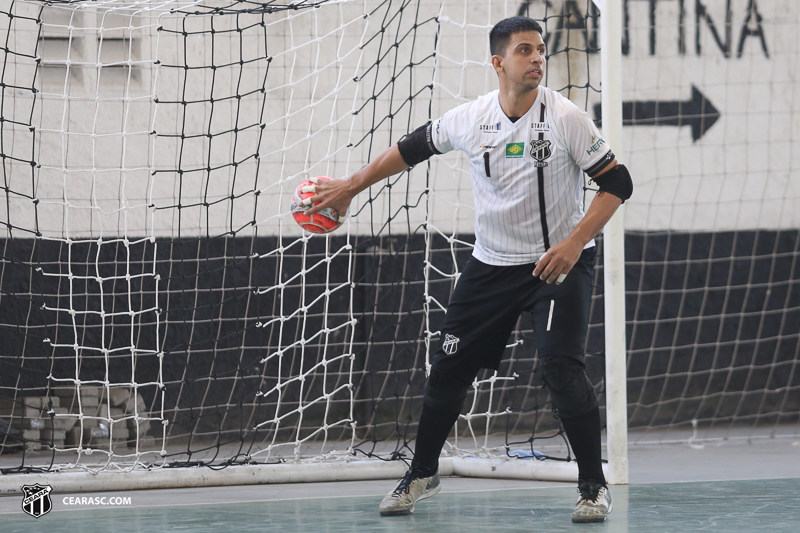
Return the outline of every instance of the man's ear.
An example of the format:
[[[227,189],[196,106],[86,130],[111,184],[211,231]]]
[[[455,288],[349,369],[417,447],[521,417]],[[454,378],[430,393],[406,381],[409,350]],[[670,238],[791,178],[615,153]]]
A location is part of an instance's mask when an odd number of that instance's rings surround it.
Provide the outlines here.
[[[491,59],[492,64],[495,71],[499,73],[503,71],[503,67],[502,64],[503,57],[498,55],[493,55]]]

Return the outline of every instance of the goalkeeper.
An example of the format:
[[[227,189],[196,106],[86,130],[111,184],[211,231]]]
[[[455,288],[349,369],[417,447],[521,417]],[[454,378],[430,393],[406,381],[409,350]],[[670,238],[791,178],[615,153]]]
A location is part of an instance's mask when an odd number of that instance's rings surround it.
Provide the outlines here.
[[[438,458],[448,435],[462,409],[468,389],[481,368],[497,369],[512,329],[523,311],[531,312],[542,380],[549,392],[555,413],[561,420],[579,467],[578,500],[572,516],[573,522],[597,522],[605,520],[612,507],[601,461],[601,422],[595,390],[584,372],[584,346],[588,324],[596,248],[594,238],[632,192],[632,179],[624,165],[620,165],[588,115],[558,93],[541,85],[547,62],[541,26],[528,17],[513,17],[498,22],[490,32],[491,63],[498,76],[499,89],[451,110],[432,123],[421,127],[347,179],[320,182],[307,202],[309,215],[329,207],[346,213],[353,197],[365,188],[438,154],[460,149],[469,156],[475,208],[475,246],[449,301],[439,349],[432,358],[432,369],[427,381],[412,466],[396,488],[384,498],[379,509],[382,516],[412,513],[416,502],[439,492]],[[599,192],[585,214],[582,199],[582,175],[585,171],[599,185]]]

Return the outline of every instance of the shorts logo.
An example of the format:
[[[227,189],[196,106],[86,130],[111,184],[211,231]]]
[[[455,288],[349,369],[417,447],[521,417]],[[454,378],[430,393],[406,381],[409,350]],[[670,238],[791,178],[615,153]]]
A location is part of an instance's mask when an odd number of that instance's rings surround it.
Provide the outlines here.
[[[443,343],[442,348],[445,353],[449,355],[454,354],[457,350],[457,345],[460,339],[450,334],[446,334]]]
[[[506,145],[505,158],[519,158],[523,157],[524,153],[524,142],[517,142],[515,143],[507,143]]]
[[[22,487],[24,495],[22,506],[23,511],[37,519],[46,514],[52,509],[52,502],[49,495],[53,488],[48,485],[41,485],[37,483],[33,485],[26,485]]]
[[[551,156],[551,140],[532,140],[530,143],[531,147],[530,154],[536,161],[534,166],[541,167],[546,167],[548,164],[544,161]]]

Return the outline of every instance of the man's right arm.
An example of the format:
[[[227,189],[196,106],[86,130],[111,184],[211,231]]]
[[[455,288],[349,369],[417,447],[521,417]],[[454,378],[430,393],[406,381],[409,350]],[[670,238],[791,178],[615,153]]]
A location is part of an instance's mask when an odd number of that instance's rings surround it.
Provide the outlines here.
[[[377,183],[386,178],[407,169],[409,165],[403,160],[397,145],[393,145],[382,152],[366,166],[345,179],[321,180],[315,186],[315,196],[307,199],[308,205],[312,205],[304,214],[313,214],[328,207],[333,207],[340,214],[346,214],[352,200],[358,193],[372,185]],[[321,202],[318,204],[313,206],[314,202]]]
[[[307,199],[308,205],[313,205],[304,214],[313,214],[328,207],[333,207],[339,213],[346,213],[352,200],[358,193],[390,176],[401,172],[427,159],[433,155],[440,153],[432,143],[430,124],[426,124],[413,132],[397,144],[386,149],[366,166],[347,178],[338,180],[327,180],[321,181],[315,185],[314,196]],[[312,204],[320,201],[318,205]]]

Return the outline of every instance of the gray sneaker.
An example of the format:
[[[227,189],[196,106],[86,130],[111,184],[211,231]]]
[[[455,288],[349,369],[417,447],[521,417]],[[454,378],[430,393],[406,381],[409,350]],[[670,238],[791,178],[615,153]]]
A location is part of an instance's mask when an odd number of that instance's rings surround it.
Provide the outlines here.
[[[412,470],[408,470],[395,489],[385,496],[379,507],[380,516],[405,515],[412,513],[416,502],[420,500],[434,496],[440,491],[440,479],[438,470],[432,477],[418,477],[418,473]]]
[[[572,522],[577,523],[583,523],[602,522],[612,510],[612,504],[610,494],[607,487],[605,485],[592,481],[579,481],[578,491],[580,495],[572,516]]]

